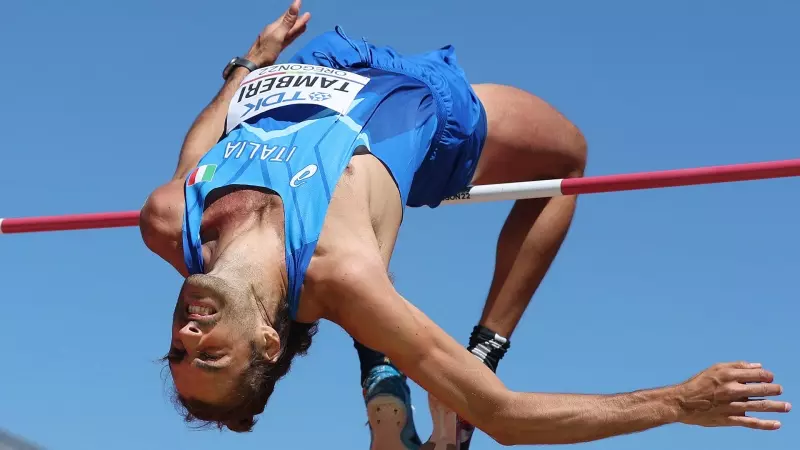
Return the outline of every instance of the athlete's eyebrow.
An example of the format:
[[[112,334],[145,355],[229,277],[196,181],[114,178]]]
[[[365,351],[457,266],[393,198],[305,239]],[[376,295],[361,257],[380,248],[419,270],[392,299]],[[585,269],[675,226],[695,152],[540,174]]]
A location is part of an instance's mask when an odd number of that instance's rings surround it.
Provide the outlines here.
[[[213,365],[208,363],[201,360],[195,359],[192,364],[196,367],[202,370],[209,372],[219,372],[227,368],[230,364],[217,365]]]
[[[219,364],[211,364],[199,359],[193,359],[192,365],[206,372],[218,372],[223,370],[230,366],[230,362]],[[187,354],[186,350],[175,347],[171,347],[165,358],[171,364],[180,364],[185,358]]]

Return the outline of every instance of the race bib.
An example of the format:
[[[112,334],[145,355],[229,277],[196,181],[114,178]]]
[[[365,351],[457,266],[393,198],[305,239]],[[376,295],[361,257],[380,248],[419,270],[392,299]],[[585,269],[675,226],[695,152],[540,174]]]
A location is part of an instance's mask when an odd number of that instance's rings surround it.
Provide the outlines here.
[[[266,67],[252,72],[244,80],[230,103],[227,116],[226,133],[248,119],[273,109],[292,104],[313,104],[323,106],[344,115],[358,94],[368,82],[369,78],[349,72],[326,67],[303,64],[281,64]]]

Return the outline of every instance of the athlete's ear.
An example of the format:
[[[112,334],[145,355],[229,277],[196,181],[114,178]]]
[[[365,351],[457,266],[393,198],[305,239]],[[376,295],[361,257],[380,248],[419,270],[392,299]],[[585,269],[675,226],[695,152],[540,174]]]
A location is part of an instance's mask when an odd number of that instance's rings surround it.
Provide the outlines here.
[[[259,325],[259,336],[263,358],[273,363],[277,361],[279,354],[281,345],[280,338],[276,330],[269,326],[263,323]]]

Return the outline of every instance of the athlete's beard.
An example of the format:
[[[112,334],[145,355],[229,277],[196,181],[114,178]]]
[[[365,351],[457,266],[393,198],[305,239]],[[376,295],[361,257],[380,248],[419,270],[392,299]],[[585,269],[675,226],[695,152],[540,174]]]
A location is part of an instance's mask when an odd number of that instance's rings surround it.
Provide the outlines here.
[[[254,327],[261,319],[269,326],[273,325],[276,312],[285,309],[285,258],[275,258],[274,252],[283,255],[281,242],[273,242],[277,238],[273,230],[263,230],[256,226],[246,230],[239,229],[235,237],[227,241],[220,254],[214,255],[211,270],[206,274],[198,274],[188,277],[184,284],[188,286],[194,286],[213,295],[219,299],[221,310],[220,319],[237,328],[241,326]]]
[[[243,315],[236,312],[242,309],[239,305],[244,304],[241,294],[231,287],[226,280],[206,274],[197,274],[187,278],[182,285],[173,314],[173,328],[182,328],[189,320],[188,306],[194,302],[200,302],[206,306],[213,304],[214,312],[212,316],[194,320],[207,331],[221,324],[236,334],[242,334],[248,326],[239,319]]]

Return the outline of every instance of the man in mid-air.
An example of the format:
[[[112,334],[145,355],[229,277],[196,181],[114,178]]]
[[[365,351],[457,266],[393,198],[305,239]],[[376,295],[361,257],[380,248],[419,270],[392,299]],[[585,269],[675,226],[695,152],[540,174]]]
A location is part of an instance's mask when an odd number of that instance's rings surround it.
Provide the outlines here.
[[[778,429],[779,422],[745,416],[747,412],[787,412],[787,402],[750,398],[780,395],[772,374],[754,363],[719,364],[676,386],[615,395],[546,394],[511,392],[494,375],[516,326],[564,239],[576,206],[574,196],[516,202],[499,236],[494,276],[483,313],[465,349],[394,289],[387,270],[405,207],[433,206],[473,185],[583,176],[587,145],[577,128],[543,101],[516,88],[494,85],[469,85],[451,47],[406,57],[391,49],[349,39],[341,29],[318,36],[285,64],[273,65],[281,51],[305,30],[310,15],[300,15],[300,1],[295,0],[287,12],[263,30],[244,58],[234,58],[223,71],[224,85],[188,131],[173,179],[153,192],[143,208],[140,226],[145,244],[186,277],[176,304],[168,364],[185,417],[249,432],[281,377],[287,373],[294,355],[306,353],[320,318],[337,323],[353,337],[360,361],[373,450],[418,449],[422,444],[414,428],[406,375],[423,387],[452,423],[437,423],[427,448],[468,448],[473,424],[504,445],[585,442],[678,422],[707,426],[741,426],[766,430]],[[452,433],[457,416],[461,422],[462,435]]]

